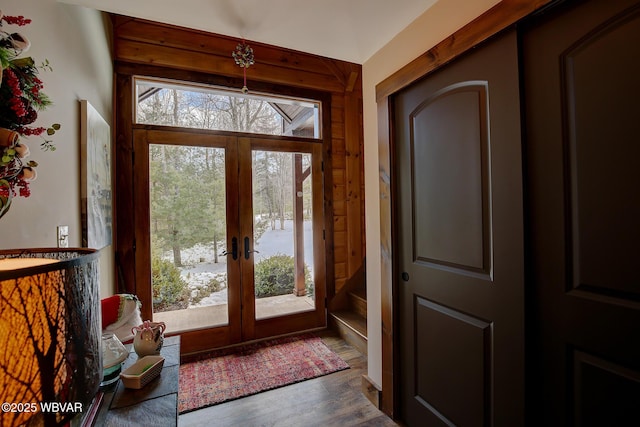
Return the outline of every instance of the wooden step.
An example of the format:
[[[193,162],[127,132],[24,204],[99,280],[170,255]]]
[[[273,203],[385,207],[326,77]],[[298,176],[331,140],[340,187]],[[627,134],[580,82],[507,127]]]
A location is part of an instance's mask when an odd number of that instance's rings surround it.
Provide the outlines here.
[[[367,308],[366,289],[359,289],[349,292],[349,304],[352,311],[366,319],[367,315]]]
[[[329,317],[330,326],[339,333],[342,338],[348,343],[356,348],[362,353],[366,355],[367,353],[367,331],[366,318],[365,318],[354,312],[345,310],[331,313]]]

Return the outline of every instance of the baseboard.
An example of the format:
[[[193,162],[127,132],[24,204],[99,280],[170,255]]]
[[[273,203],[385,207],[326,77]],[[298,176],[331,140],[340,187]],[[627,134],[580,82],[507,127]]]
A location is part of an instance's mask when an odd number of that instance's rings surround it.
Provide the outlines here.
[[[376,408],[380,409],[381,395],[381,389],[366,375],[362,375],[362,392],[371,402]]]

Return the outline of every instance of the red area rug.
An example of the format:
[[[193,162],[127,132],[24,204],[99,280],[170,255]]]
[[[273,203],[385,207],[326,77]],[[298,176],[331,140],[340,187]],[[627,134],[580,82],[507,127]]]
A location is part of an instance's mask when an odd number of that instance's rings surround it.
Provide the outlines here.
[[[349,368],[348,364],[324,344],[320,338],[312,335],[294,336],[262,342],[231,349],[215,351],[199,357],[196,361],[185,363],[180,366],[180,373],[178,403],[180,413],[184,413],[205,407],[328,374]]]

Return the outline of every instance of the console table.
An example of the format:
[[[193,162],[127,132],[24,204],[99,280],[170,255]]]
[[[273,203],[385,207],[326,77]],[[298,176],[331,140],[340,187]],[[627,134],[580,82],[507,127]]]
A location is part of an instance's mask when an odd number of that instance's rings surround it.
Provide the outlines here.
[[[165,360],[161,374],[139,390],[125,388],[120,380],[113,384],[100,390],[103,394],[102,404],[94,422],[94,426],[105,426],[109,427],[138,425],[143,419],[146,426],[177,426],[180,352],[180,336],[166,337],[160,354],[165,358]],[[129,356],[123,365],[123,371],[137,361],[138,357],[133,350],[132,345],[128,343],[127,348],[130,352]]]

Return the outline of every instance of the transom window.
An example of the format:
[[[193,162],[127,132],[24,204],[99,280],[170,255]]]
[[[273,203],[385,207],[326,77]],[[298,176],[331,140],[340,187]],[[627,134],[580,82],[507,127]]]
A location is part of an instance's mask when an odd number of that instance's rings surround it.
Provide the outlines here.
[[[135,78],[136,94],[135,123],[191,128],[310,138],[321,139],[320,101],[279,97],[250,93],[244,94],[238,91],[210,86],[166,80],[143,78]]]

